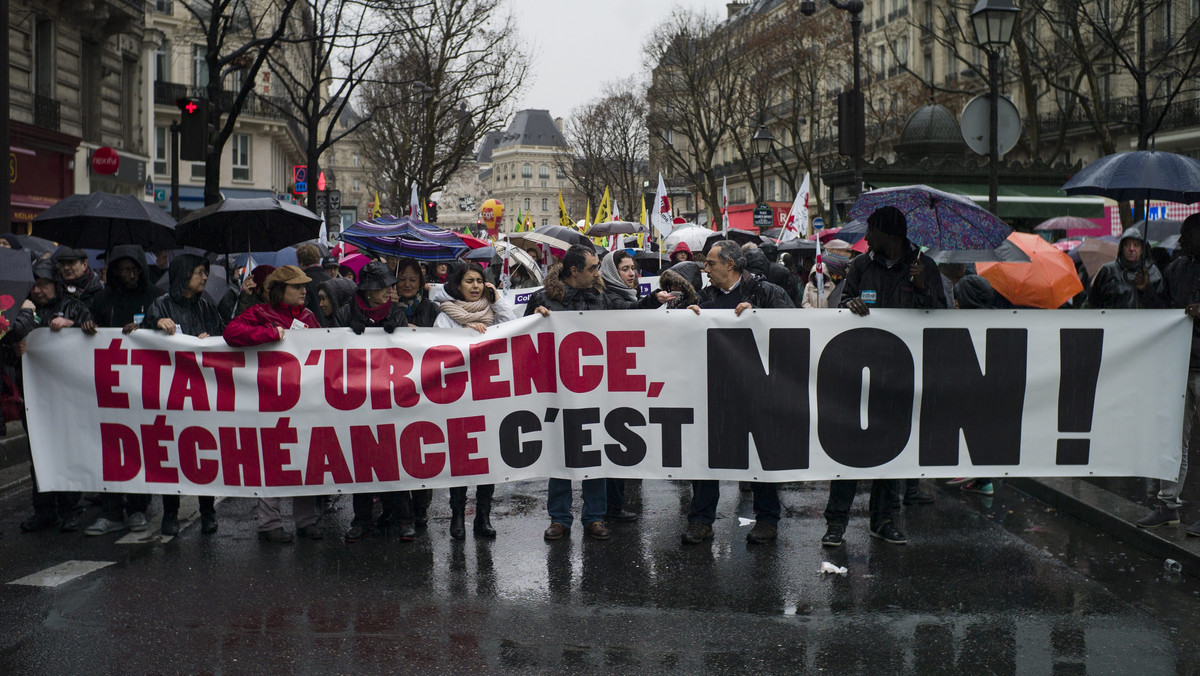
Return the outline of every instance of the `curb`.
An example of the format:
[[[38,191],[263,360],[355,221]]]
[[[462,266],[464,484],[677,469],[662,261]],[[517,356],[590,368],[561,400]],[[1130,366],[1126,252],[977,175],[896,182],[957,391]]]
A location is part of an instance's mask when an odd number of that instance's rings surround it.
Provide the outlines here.
[[[1200,578],[1200,538],[1190,537],[1185,534],[1185,525],[1147,529],[1137,526],[1136,521],[1148,512],[1145,506],[1080,479],[1060,478],[1009,478],[1004,483],[1048,504],[1129,545],[1161,560],[1173,559],[1182,565],[1182,573],[1191,577]]]

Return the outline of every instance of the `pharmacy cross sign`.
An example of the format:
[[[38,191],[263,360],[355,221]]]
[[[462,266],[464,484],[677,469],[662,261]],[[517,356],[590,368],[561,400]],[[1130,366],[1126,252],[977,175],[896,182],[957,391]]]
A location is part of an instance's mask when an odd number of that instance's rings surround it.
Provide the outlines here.
[[[198,107],[194,101],[189,101],[185,107],[185,110],[190,114],[195,112]]]

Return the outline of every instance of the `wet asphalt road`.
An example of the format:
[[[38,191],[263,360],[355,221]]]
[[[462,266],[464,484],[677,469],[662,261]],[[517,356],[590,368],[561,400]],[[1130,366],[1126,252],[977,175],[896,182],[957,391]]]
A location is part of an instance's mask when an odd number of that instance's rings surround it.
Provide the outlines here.
[[[606,542],[584,540],[577,526],[569,540],[545,543],[545,484],[539,481],[497,487],[496,540],[450,541],[445,493],[436,496],[430,529],[414,544],[381,537],[349,545],[340,540],[351,516],[348,497],[323,522],[326,540],[273,546],[256,541],[251,500],[229,499],[219,503],[220,532],[204,537],[194,522],[175,541],[117,544],[123,533],[97,537],[49,532],[21,535],[16,524],[29,513],[27,489],[0,497],[0,674],[110,673],[800,673],[1168,674],[1200,671],[1200,584],[1005,487],[991,500],[933,487],[937,505],[906,508],[909,546],[873,542],[866,534],[866,494],[859,493],[845,548],[822,550],[824,483],[787,485],[782,492],[785,515],[776,544],[750,546],[737,516],[752,517],[749,494],[724,483],[715,540],[697,547],[679,544],[691,486],[668,482],[630,483],[630,503],[644,514],[638,523],[613,525],[614,537]],[[14,585],[12,581],[71,559],[114,563],[54,588]],[[818,573],[823,560],[849,568],[845,578]]]

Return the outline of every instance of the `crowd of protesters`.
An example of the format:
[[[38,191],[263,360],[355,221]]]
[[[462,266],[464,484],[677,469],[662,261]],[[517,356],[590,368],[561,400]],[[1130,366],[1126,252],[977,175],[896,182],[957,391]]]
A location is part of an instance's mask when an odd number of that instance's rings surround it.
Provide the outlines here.
[[[243,347],[283,341],[291,330],[343,326],[358,334],[377,328],[389,333],[400,327],[438,327],[485,333],[490,327],[514,319],[514,308],[499,291],[498,266],[464,262],[427,265],[410,258],[371,260],[352,268],[321,256],[317,246],[306,244],[297,248],[297,265],[258,266],[244,276],[240,287],[213,302],[205,293],[212,262],[199,255],[155,256],[153,265],[139,246],[119,246],[106,253],[104,276],[89,268],[87,252],[66,248],[33,262],[34,284],[15,321],[0,342],[0,364],[19,389],[24,338],[35,328],[95,330],[102,327],[224,338],[230,346]],[[758,308],[843,308],[860,317],[882,308],[994,309],[1013,306],[967,265],[938,265],[908,240],[904,214],[887,206],[868,217],[865,254],[859,255],[844,240],[827,241],[821,263],[763,244],[718,240],[701,252],[678,245],[652,294],[640,295],[638,261],[626,252],[598,252],[583,246],[572,247],[544,271],[544,284],[528,299],[525,316],[565,311],[687,309],[697,313]],[[1177,257],[1162,270],[1150,259],[1149,244],[1136,227],[1122,234],[1116,258],[1085,280],[1085,292],[1063,307],[1118,308],[1177,308],[1200,320],[1200,218],[1198,213],[1183,222]],[[149,495],[105,493],[96,501],[100,515],[86,524],[79,493],[40,492],[33,476],[33,515],[20,524],[24,532],[55,528],[94,535],[148,529]],[[432,490],[354,494],[353,517],[343,539],[353,543],[375,532],[390,532],[409,542],[427,529]],[[1200,411],[1200,321],[1194,328],[1178,477],[1159,486],[1156,508],[1138,523],[1147,528],[1180,524],[1180,492],[1186,477],[1190,435]],[[873,480],[869,496],[869,535],[891,544],[906,544],[899,509],[933,502],[917,480]],[[292,497],[292,530],[283,525],[281,498],[258,499],[257,516],[259,539],[273,543],[322,538],[323,497]],[[583,479],[580,519],[585,536],[604,541],[612,536],[608,523],[636,521],[640,515],[626,508],[624,479]],[[694,480],[682,543],[697,544],[712,538],[720,492],[718,480]],[[752,492],[755,524],[746,538],[753,544],[774,541],[782,512],[776,483],[743,483]],[[857,481],[830,481],[823,546],[843,545]],[[546,540],[568,537],[574,521],[570,480],[548,479]],[[491,520],[494,485],[477,485],[472,533],[485,539],[497,536]],[[467,487],[449,488],[450,538],[466,538]],[[161,533],[179,534],[179,496],[164,495]],[[213,534],[219,529],[213,497],[200,497],[200,533]],[[989,477],[963,477],[946,483],[988,497],[996,490]],[[532,272],[518,268],[509,279],[513,289],[536,286]],[[16,238],[4,237],[0,246],[21,246]],[[533,262],[542,259],[540,250],[527,251]],[[1200,536],[1199,520],[1186,533]]]

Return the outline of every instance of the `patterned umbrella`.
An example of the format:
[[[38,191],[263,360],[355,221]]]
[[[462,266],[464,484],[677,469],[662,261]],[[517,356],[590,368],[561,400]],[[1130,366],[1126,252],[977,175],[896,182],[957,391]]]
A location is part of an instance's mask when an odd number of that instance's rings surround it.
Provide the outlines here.
[[[865,222],[872,213],[885,206],[892,206],[903,212],[907,220],[907,237],[913,244],[941,250],[994,249],[1013,231],[1007,224],[966,197],[945,192],[922,185],[914,185],[875,190],[861,195],[850,210],[849,217]]]
[[[378,218],[358,222],[342,231],[340,239],[356,246],[360,249],[388,256],[401,257],[406,256],[425,261],[449,261],[457,259],[470,249],[455,233],[407,216],[403,217],[385,215]]]

